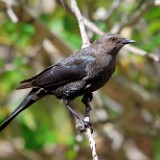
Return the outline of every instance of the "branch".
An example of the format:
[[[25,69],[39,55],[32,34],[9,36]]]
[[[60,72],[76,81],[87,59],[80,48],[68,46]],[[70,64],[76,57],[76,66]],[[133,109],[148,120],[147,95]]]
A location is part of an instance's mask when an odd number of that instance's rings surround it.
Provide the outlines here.
[[[102,35],[106,33],[104,32],[97,27],[94,23],[87,19],[88,18],[83,17],[85,26],[93,32],[99,35]]]
[[[81,35],[83,44],[82,43],[82,48],[84,48],[90,45],[90,44],[86,31],[85,32],[84,22],[83,18],[79,9],[77,5],[76,0],[70,0],[71,4],[71,8],[76,17],[78,22]]]
[[[123,24],[122,23],[122,28],[127,26],[131,26],[135,24],[135,22],[136,24],[138,20],[139,21],[142,16],[150,9],[155,5],[154,2],[153,0],[151,3],[149,3],[143,7],[143,5],[140,11],[139,9],[138,11],[135,15],[134,13],[133,16],[131,20],[129,20]],[[130,17],[127,18],[130,19]]]
[[[83,43],[82,48],[89,46],[90,44],[87,34],[85,30],[84,24],[84,20],[77,5],[76,0],[70,0],[71,4],[71,6],[72,10],[76,17],[78,21],[79,26],[82,39]],[[98,160],[98,157],[96,151],[96,144],[92,136],[92,128],[88,127],[86,129],[86,133],[90,146],[90,147],[92,151],[92,156],[93,160]],[[90,122],[89,117],[90,116],[86,117],[85,116],[84,121],[85,121],[89,123]]]
[[[111,6],[110,6],[108,11],[107,12],[106,17],[105,15],[105,20],[107,20],[114,12],[119,6],[122,2],[122,0],[114,0]]]
[[[18,18],[12,9],[12,5],[16,2],[13,1],[13,3],[8,1],[6,4],[7,8],[6,12],[9,18],[10,18],[12,22],[17,23],[18,22]]]
[[[81,15],[83,20],[84,20],[84,22],[85,26],[93,32],[99,35],[101,35],[106,34],[104,32],[97,27],[94,23],[90,21],[85,17],[82,16],[84,15]],[[62,6],[63,6],[64,9],[69,13],[74,16],[75,16],[72,11],[70,7],[71,6],[67,6],[69,5],[63,0],[57,0],[57,4],[58,3]]]
[[[157,55],[152,53],[148,53],[145,51],[136,47],[129,45],[124,47],[126,48],[126,49],[131,52],[140,56],[144,56],[148,58],[149,59],[154,60],[152,61],[159,62],[160,64],[160,57]]]
[[[99,159],[97,154],[96,151],[96,144],[92,136],[91,129],[89,128],[87,128],[86,133],[87,136],[90,144],[90,147],[92,151],[92,156],[93,160],[98,160]]]
[[[151,8],[155,5],[154,1],[151,1],[153,2],[147,4],[147,5],[144,3],[145,6],[143,6],[143,4],[141,9],[138,9],[138,11],[133,13],[133,15],[130,15],[130,13],[127,17],[126,16],[122,22],[114,26],[111,30],[112,33],[119,33],[123,28],[131,26],[137,23],[144,14]]]
[[[113,79],[109,81],[107,85],[102,88],[103,93],[107,94],[110,98],[111,97],[118,102],[123,106],[128,106],[128,98],[129,100],[131,96],[132,97],[132,101],[138,103],[136,104],[140,104],[143,107],[148,109],[149,111],[154,112],[160,112],[160,107],[159,95],[154,93],[151,94],[148,92],[142,87],[134,83],[132,83],[120,76],[121,77],[111,78]],[[122,95],[116,93],[124,93]],[[114,92],[116,91],[114,90],[118,91],[117,92]]]

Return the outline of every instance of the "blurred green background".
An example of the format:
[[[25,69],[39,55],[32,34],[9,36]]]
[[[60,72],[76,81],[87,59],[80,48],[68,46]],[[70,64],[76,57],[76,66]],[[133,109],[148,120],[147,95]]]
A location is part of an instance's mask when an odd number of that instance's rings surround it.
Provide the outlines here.
[[[149,58],[149,55],[160,57],[160,5],[158,0],[118,0],[112,1],[100,0],[89,0],[83,1],[77,0],[78,5],[83,15],[92,22],[100,29],[107,33],[111,31],[116,32],[126,37],[136,40],[135,47],[143,51],[147,52],[147,56],[140,56],[138,51],[131,52],[127,47],[122,50],[117,60],[117,68],[115,73],[110,82],[99,91],[94,93],[94,99],[92,103],[93,109],[91,115],[91,120],[93,123],[94,135],[97,145],[98,154],[101,160],[160,160],[160,74],[160,64]],[[57,62],[81,48],[82,42],[76,18],[63,8],[60,0],[23,0],[19,1],[13,0],[0,0],[0,122],[2,122],[19,104],[30,90],[15,90],[21,80],[26,79],[40,72],[48,66]],[[79,134],[75,128],[75,121],[60,101],[53,96],[48,96],[36,103],[16,117],[4,131],[0,133],[0,160],[67,160],[82,160],[91,159],[91,153],[88,142],[84,134]],[[84,108],[79,97],[72,103],[72,107],[83,116]],[[94,33],[91,28],[86,28],[91,42],[100,36]],[[64,1],[69,5],[69,1]]]

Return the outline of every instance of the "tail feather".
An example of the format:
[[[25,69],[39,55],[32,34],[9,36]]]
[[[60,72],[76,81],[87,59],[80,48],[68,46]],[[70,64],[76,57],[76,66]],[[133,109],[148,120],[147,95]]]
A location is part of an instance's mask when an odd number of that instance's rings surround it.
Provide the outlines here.
[[[34,87],[33,84],[34,79],[38,76],[33,76],[35,77],[32,77],[28,79],[21,81],[20,84],[16,89],[22,89],[29,88],[33,88]]]
[[[12,112],[9,116],[0,126],[0,132],[15,118],[18,114],[27,108],[32,104],[44,96],[44,95],[39,93],[39,89],[32,89],[32,90],[28,95],[18,107]]]
[[[17,90],[22,89],[31,88],[32,86],[30,82],[26,82],[21,84],[16,88]]]

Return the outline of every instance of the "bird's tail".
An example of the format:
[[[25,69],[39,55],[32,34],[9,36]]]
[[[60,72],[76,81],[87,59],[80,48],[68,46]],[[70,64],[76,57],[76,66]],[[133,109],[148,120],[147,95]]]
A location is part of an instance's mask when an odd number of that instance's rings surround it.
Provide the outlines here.
[[[27,108],[32,104],[41,98],[45,96],[44,95],[41,91],[41,89],[40,89],[34,88],[36,89],[32,89],[31,91],[27,96],[22,102],[9,116],[0,126],[0,132],[15,118],[18,114]]]

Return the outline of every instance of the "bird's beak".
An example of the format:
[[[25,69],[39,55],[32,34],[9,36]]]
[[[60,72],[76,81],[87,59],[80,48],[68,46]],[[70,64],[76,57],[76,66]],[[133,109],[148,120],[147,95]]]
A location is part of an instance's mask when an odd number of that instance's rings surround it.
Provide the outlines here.
[[[123,39],[121,43],[125,45],[126,44],[133,43],[137,42],[136,41],[126,38],[124,39]]]

